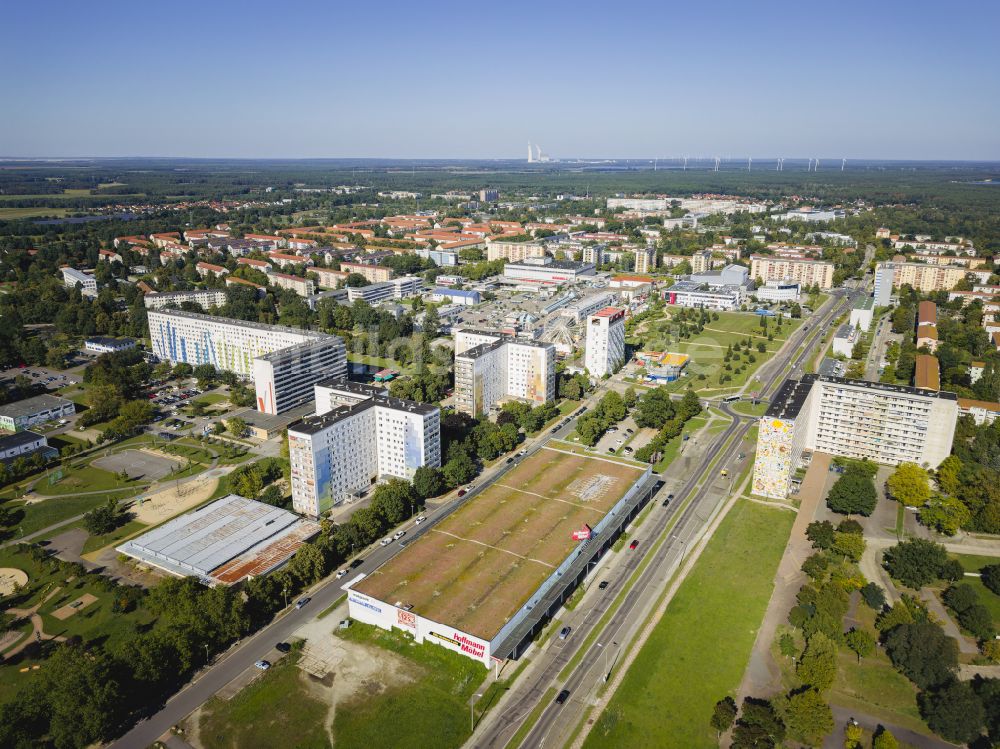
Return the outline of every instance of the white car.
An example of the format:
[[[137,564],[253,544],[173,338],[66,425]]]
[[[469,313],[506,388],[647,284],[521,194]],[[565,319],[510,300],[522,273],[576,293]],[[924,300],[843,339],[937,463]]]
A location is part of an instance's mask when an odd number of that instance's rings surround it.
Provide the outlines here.
[[[406,532],[402,530],[396,532],[393,536],[393,540],[397,541],[404,536],[405,536]]]
[[[385,538],[380,541],[380,546],[387,546],[392,543],[393,539],[389,538]]]
[[[263,671],[268,670],[271,666],[270,662],[266,660],[259,660],[254,663],[255,667]]]
[[[420,516],[415,519],[415,525],[418,525],[422,523],[426,520],[426,516]]]
[[[347,569],[343,569],[339,571],[338,571],[336,575],[336,579],[341,579],[348,574],[348,570]]]

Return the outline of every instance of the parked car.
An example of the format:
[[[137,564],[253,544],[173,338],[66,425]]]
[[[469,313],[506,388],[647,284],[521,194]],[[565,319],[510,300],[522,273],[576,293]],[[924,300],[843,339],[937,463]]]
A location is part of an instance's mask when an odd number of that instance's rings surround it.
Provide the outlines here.
[[[670,503],[670,499],[669,498],[665,498],[662,503],[663,508],[664,507],[668,507]]]
[[[559,635],[559,640],[566,640],[570,634],[573,628],[566,626],[560,630]]]
[[[274,646],[279,652],[286,653],[290,652],[291,648],[290,644],[286,642],[279,642]]]
[[[336,579],[341,579],[348,574],[348,570],[347,569],[343,569],[339,571],[338,571],[336,575]]]
[[[397,541],[404,536],[405,536],[406,532],[407,531],[401,530],[395,533],[392,538]]]
[[[266,660],[259,660],[254,663],[255,667],[263,671],[268,670],[271,666],[270,662]]]
[[[301,609],[311,601],[311,597],[305,597],[299,600],[296,604],[296,609]]]
[[[380,546],[384,546],[383,547],[387,546],[392,543],[392,539],[390,538],[385,538],[380,541]]]
[[[609,581],[605,580],[599,583],[599,589],[602,590],[606,589],[609,585]]]
[[[466,489],[463,488],[458,490],[457,496],[460,497],[464,496],[467,492],[466,493]]]
[[[630,543],[629,548],[631,550],[635,550],[638,546],[639,543],[638,540],[634,540]]]
[[[418,525],[425,521],[426,520],[426,516],[421,515],[415,519],[415,524]]]

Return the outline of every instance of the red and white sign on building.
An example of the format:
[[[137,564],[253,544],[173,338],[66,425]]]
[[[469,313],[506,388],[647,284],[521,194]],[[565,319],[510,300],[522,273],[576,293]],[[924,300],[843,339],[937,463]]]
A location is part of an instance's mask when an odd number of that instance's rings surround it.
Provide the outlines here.
[[[579,530],[574,531],[572,535],[573,540],[579,541],[588,540],[592,537],[592,530],[588,524],[584,524],[583,528]]]

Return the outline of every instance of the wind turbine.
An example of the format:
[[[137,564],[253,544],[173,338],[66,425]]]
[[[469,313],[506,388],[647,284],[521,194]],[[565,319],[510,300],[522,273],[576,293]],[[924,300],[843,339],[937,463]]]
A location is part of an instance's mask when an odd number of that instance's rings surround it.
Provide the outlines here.
[[[720,165],[720,161],[721,161],[719,157],[715,157],[715,166],[714,171],[718,173]]]
[[[846,164],[846,158],[843,158],[842,161],[841,171],[843,172],[845,168]]]
[[[748,172],[752,171],[751,170],[752,164],[752,157],[748,156]]]
[[[816,160],[815,158],[814,171],[818,172],[819,161],[818,157]]]
[[[683,169],[685,172],[687,167],[688,161],[688,157],[684,155],[683,160]]]

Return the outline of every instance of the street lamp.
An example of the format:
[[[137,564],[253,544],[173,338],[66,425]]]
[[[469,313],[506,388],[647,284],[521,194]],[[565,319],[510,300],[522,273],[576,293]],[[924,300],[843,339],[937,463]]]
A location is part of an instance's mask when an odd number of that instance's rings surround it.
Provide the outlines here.
[[[474,705],[474,699],[484,696],[482,693],[477,693],[470,696],[470,727],[471,725],[470,731],[474,732],[475,728]]]

